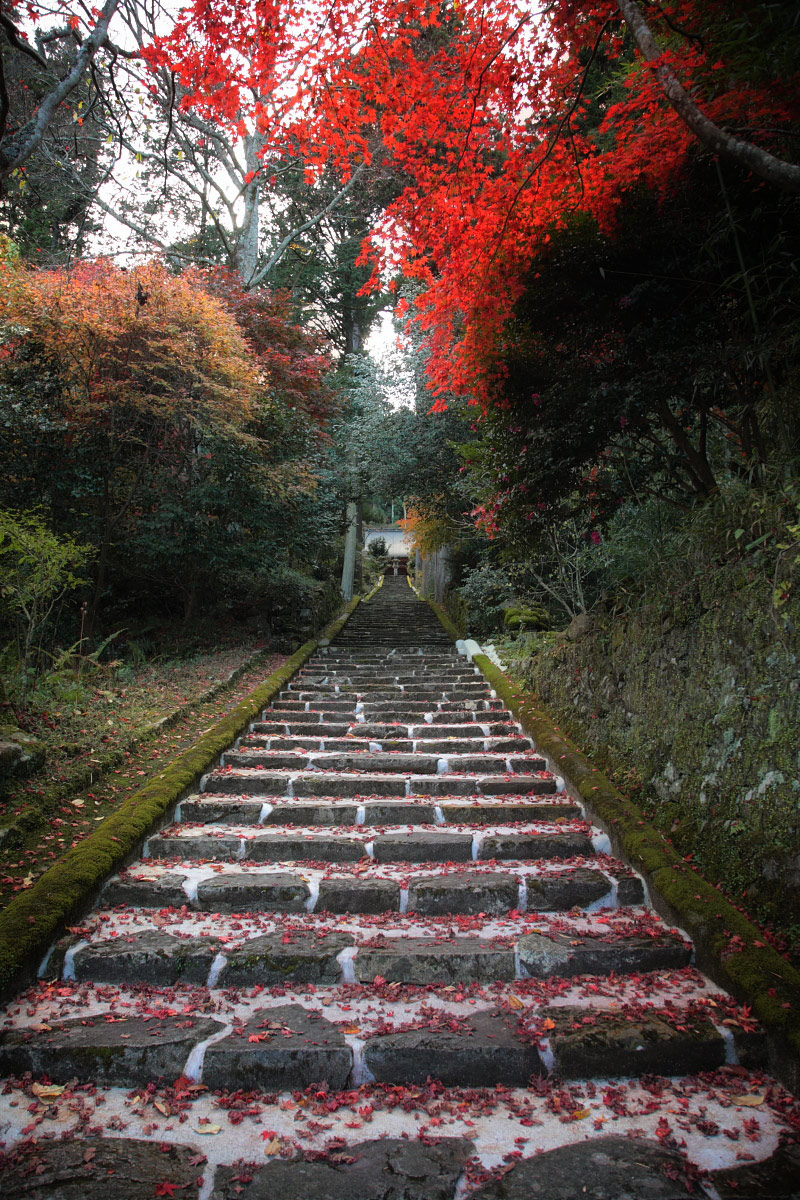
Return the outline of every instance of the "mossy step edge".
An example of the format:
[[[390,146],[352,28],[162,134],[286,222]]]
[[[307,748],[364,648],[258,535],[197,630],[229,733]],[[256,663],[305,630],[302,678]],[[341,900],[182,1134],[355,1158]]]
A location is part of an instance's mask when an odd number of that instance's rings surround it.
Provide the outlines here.
[[[627,799],[599,769],[595,768],[577,746],[557,728],[551,715],[540,708],[533,696],[520,688],[483,653],[471,659],[532,740],[537,750],[549,760],[551,770],[565,779],[567,792],[584,803],[588,817],[608,834],[614,854],[624,860],[645,878],[654,907],[666,920],[684,930],[694,941],[697,965],[715,982],[749,1007],[768,1035],[770,1050],[770,1069],[787,1088],[800,1094],[800,974],[762,938],[764,933],[711,884],[683,860],[637,806]],[[455,642],[461,635],[440,605],[429,599],[428,603]]]
[[[170,808],[197,785],[200,779],[250,722],[272,701],[323,642],[330,642],[338,635],[362,599],[358,595],[316,637],[304,643],[281,666],[196,741],[167,764],[162,771],[126,799],[115,812],[48,869],[31,888],[17,895],[0,914],[0,1001],[6,1001],[35,977],[36,970],[49,945],[89,907],[101,884],[142,846],[147,837],[156,830]]]

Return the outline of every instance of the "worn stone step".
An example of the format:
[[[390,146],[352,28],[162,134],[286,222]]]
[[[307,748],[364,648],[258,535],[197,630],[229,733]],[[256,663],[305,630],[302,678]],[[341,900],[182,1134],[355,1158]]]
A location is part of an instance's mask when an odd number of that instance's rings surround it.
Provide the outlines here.
[[[365,771],[342,772],[334,771],[304,772],[226,767],[209,773],[204,784],[204,791],[216,794],[305,798],[329,796],[345,797],[427,795],[434,796],[459,796],[542,795],[556,793],[556,780],[547,771],[513,775],[482,774],[462,775],[452,774],[422,775],[371,771],[365,759]]]
[[[199,911],[238,912],[283,912],[384,913],[406,911],[424,914],[469,913],[499,916],[513,909],[522,912],[566,911],[603,902],[627,905],[643,903],[641,881],[626,875],[622,864],[611,864],[614,869],[569,865],[554,869],[516,862],[512,870],[498,871],[489,867],[428,872],[422,863],[416,869],[400,861],[395,868],[390,864],[359,869],[359,875],[326,873],[302,866],[298,873],[276,868],[238,865],[223,871],[211,868],[169,869],[142,863],[111,879],[103,890],[102,903],[110,907],[179,908],[188,906]]]
[[[554,976],[568,978],[578,975],[604,975],[677,968],[688,965],[691,959],[691,946],[680,937],[666,930],[655,936],[631,934],[625,937],[599,934],[575,934],[574,930],[564,933],[549,929],[547,933],[528,933],[519,939],[518,948],[520,964],[529,976],[542,979]]]
[[[387,752],[366,748],[343,752],[332,750],[297,751],[265,750],[243,746],[237,750],[225,752],[221,765],[242,769],[268,768],[303,771],[310,770],[345,772],[366,770],[389,773],[415,774],[518,774],[543,773],[546,768],[545,760],[531,752],[527,754],[494,755],[488,752],[474,752],[470,754],[449,753],[445,755],[427,753],[422,750],[410,753]]]
[[[28,1072],[36,1076],[46,1075],[54,1083],[65,1083],[73,1079],[126,1086],[148,1085],[162,1078],[170,1083],[183,1074],[191,1051],[212,1036],[223,1031],[226,1026],[217,1020],[192,1016],[161,1017],[151,1020],[135,1017],[117,1017],[111,1022],[104,1017],[88,1017],[48,1022],[46,1029],[0,1031],[0,1074],[18,1076]]]
[[[197,1200],[200,1190],[198,1186],[198,1157],[196,1147],[183,1144],[150,1142],[128,1137],[81,1136],[51,1140],[26,1140],[6,1153],[0,1152],[0,1170],[3,1180],[3,1200],[108,1200],[109,1190],[113,1190],[114,1200],[147,1200],[160,1195],[178,1195],[184,1200]]]
[[[180,938],[165,931],[139,930],[130,940],[120,937],[94,940],[74,950],[69,959],[70,977],[76,980],[118,984],[139,981],[165,987],[186,983],[206,986],[237,987],[283,983],[289,980],[294,984],[339,982],[342,977],[342,969],[337,957],[353,940],[346,934],[301,934],[295,938],[276,932],[249,938],[240,947],[232,949],[209,937]]]
[[[526,1087],[532,1077],[546,1074],[536,1044],[520,1036],[518,1020],[506,1011],[482,1011],[460,1019],[443,1017],[439,1028],[415,1029],[368,1038],[364,1047],[364,1061],[375,1081],[396,1084],[425,1084],[429,1077],[439,1080],[447,1087],[482,1087],[493,1086]]]
[[[189,822],[226,822],[239,824],[286,825],[347,825],[376,826],[403,824],[436,824],[436,807],[431,803],[402,799],[388,799],[384,802],[366,800],[362,806],[335,800],[324,800],[306,803],[301,800],[286,800],[278,797],[272,804],[240,798],[214,797],[205,794],[182,801],[176,819]]]
[[[203,1083],[213,1089],[232,1088],[275,1092],[304,1089],[311,1084],[325,1084],[333,1090],[343,1089],[352,1071],[353,1053],[340,1030],[318,1013],[311,1014],[298,1004],[267,1009],[234,1028],[227,1036],[207,1048],[203,1064]]]
[[[594,848],[589,834],[578,830],[561,830],[552,833],[540,828],[519,833],[490,831],[482,836],[461,832],[464,826],[427,828],[390,833],[364,826],[323,827],[297,826],[276,826],[262,833],[262,827],[242,826],[236,829],[205,825],[201,826],[174,826],[148,839],[142,856],[146,859],[173,859],[203,861],[287,862],[294,861],[348,862],[373,857],[379,862],[468,861],[475,856],[481,860],[535,860],[594,856]]]
[[[477,858],[487,860],[565,858],[591,856],[594,848],[589,835],[584,833],[564,831],[556,833],[517,833],[489,834],[480,841]]]
[[[487,939],[465,936],[448,939],[408,937],[386,937],[382,944],[360,946],[353,962],[356,977],[360,982],[369,983],[378,978],[389,982],[454,985],[468,980],[480,982],[509,981],[516,978],[514,944],[498,945]]]
[[[555,1070],[563,1079],[590,1078],[612,1075],[637,1077],[643,1074],[682,1075],[714,1070],[726,1062],[726,1039],[707,1016],[664,1011],[649,1011],[626,1014],[566,1006],[554,1006],[543,1010],[541,1016],[547,1024],[549,1043]]]
[[[276,750],[329,752],[338,751],[370,752],[434,753],[438,756],[449,754],[466,754],[483,751],[489,753],[507,752],[514,754],[524,753],[531,749],[529,741],[518,735],[514,736],[485,738],[479,729],[473,738],[456,739],[432,736],[427,738],[413,739],[398,734],[402,727],[396,727],[393,734],[383,736],[380,741],[360,735],[358,725],[342,736],[311,736],[300,734],[275,733],[271,735],[249,734],[242,737],[236,749],[249,752],[253,750]]]
[[[454,1200],[457,1183],[474,1148],[468,1140],[447,1137],[424,1143],[416,1139],[386,1137],[379,1140],[355,1143],[314,1160],[302,1154],[290,1160],[278,1159],[248,1169],[248,1189],[242,1193],[241,1168],[224,1166],[217,1169],[213,1200],[317,1200]]]

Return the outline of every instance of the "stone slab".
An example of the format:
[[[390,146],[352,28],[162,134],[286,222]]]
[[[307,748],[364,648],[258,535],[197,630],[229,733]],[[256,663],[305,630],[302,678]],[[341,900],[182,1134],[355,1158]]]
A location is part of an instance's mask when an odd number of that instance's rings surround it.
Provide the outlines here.
[[[228,800],[210,799],[197,797],[182,801],[180,808],[180,819],[184,822],[195,822],[207,824],[221,823],[258,824],[263,806],[261,801],[250,801],[238,798]]]
[[[300,877],[286,873],[254,874],[223,873],[199,884],[197,889],[198,905],[202,909],[224,912],[240,912],[273,911],[297,912],[305,910],[305,903],[310,894],[308,886]]]
[[[158,986],[169,986],[176,983],[205,984],[213,961],[218,949],[218,943],[210,939],[188,939],[157,931],[144,929],[130,936],[123,936],[92,942],[75,953],[73,960],[75,977],[78,982],[90,980],[122,984],[144,982]]]
[[[170,835],[159,835],[149,838],[146,844],[146,856],[154,859],[171,858],[216,861],[228,861],[237,859],[241,838],[229,835],[214,836],[201,834],[195,835],[188,834],[184,836]]]
[[[214,1019],[185,1017],[151,1019],[127,1018],[110,1022],[98,1017],[94,1019],[77,1019],[54,1023],[50,1029],[36,1031],[15,1029],[0,1033],[0,1074],[19,1076],[30,1071],[34,1076],[45,1075],[54,1082],[67,1082],[73,1078],[98,1084],[124,1086],[145,1085],[162,1077],[171,1082],[179,1076],[193,1047],[224,1027]]]
[[[665,932],[661,937],[629,937],[606,942],[599,937],[580,936],[572,937],[566,934],[554,933],[550,935],[530,934],[521,937],[518,944],[521,964],[533,978],[546,978],[550,976],[567,977],[584,974],[604,975],[680,968],[689,964],[691,953],[690,946],[678,937]]]
[[[483,1185],[471,1194],[471,1200],[687,1200],[687,1196],[703,1196],[697,1185],[687,1190],[686,1181],[692,1174],[685,1160],[676,1152],[647,1139],[605,1136],[565,1146],[519,1161],[501,1179]]]
[[[122,1137],[92,1137],[53,1141],[28,1141],[5,1154],[0,1153],[0,1170],[3,1200],[108,1200],[110,1194],[117,1200],[152,1200],[160,1184],[173,1184],[181,1200],[192,1200],[199,1195],[198,1178],[203,1172],[196,1162],[197,1150],[192,1146],[152,1142]]]
[[[527,911],[561,911],[576,907],[586,907],[611,893],[611,882],[601,871],[588,868],[577,868],[562,874],[545,874],[537,876],[529,875],[527,879]]]
[[[365,1062],[377,1081],[398,1084],[424,1084],[429,1077],[451,1087],[527,1086],[531,1076],[545,1074],[537,1048],[519,1038],[516,1031],[518,1020],[506,1013],[491,1011],[477,1013],[459,1022],[456,1030],[427,1028],[383,1035],[368,1039],[364,1046]]]
[[[266,934],[250,939],[237,949],[226,952],[227,963],[219,976],[219,986],[252,986],[285,982],[300,983],[331,983],[340,981],[342,970],[335,956],[352,943],[353,939],[342,932],[319,937],[314,932],[297,932],[289,942],[284,942],[282,933]]]
[[[382,834],[374,840],[373,854],[377,862],[391,862],[472,861],[472,836],[464,834],[416,832],[401,833]]]
[[[338,774],[326,771],[306,773],[293,781],[293,792],[296,797],[331,796],[351,797],[356,796],[405,796],[406,792],[405,779],[401,776],[394,776],[352,773]]]
[[[286,803],[278,801],[265,818],[265,826],[278,824],[283,825],[327,826],[354,825],[356,820],[357,808],[356,804],[326,803]]]
[[[326,1083],[334,1090],[343,1089],[352,1069],[353,1057],[343,1035],[331,1022],[299,1005],[286,1005],[262,1010],[226,1037],[208,1047],[205,1054],[202,1079],[204,1084],[212,1089],[254,1089],[273,1091],[304,1089],[311,1084]]]
[[[319,836],[305,837],[286,835],[266,835],[255,837],[247,843],[245,858],[251,861],[266,861],[273,862],[315,860],[334,862],[355,861],[365,856],[365,849],[363,843],[354,839]]]
[[[800,1147],[797,1143],[781,1145],[770,1158],[764,1161],[711,1172],[709,1180],[716,1190],[721,1200],[800,1200]]]
[[[315,911],[325,911],[338,913],[371,914],[398,910],[400,903],[400,884],[390,880],[354,880],[350,877],[322,879],[319,886],[319,896]]]
[[[441,807],[446,821],[452,823],[480,825],[493,824],[505,824],[573,819],[580,819],[582,815],[579,808],[570,802],[562,803],[547,801],[543,803],[501,803],[459,804],[443,803]]]
[[[593,845],[589,837],[582,833],[558,833],[492,835],[483,839],[478,852],[479,860],[505,860],[509,859],[532,860],[574,857],[592,857],[594,853]]]
[[[365,806],[365,824],[369,826],[395,825],[402,824],[435,824],[435,816],[434,805],[421,802],[397,800],[384,803],[368,801]]]
[[[567,1006],[553,1006],[541,1014],[556,1024],[549,1036],[557,1074],[566,1079],[619,1076],[639,1076],[643,1074],[680,1075],[713,1070],[725,1063],[725,1042],[710,1020],[702,1016],[682,1019],[679,1014],[650,1014],[628,1019],[622,1014]]]
[[[371,982],[377,975],[391,982],[459,984],[468,981],[509,981],[515,979],[515,960],[513,948],[493,946],[489,939],[463,937],[447,942],[431,938],[404,937],[388,939],[383,946],[360,947],[354,961],[356,977],[362,982]]]
[[[184,876],[174,872],[165,872],[152,879],[137,879],[130,876],[123,877],[115,876],[110,879],[104,888],[100,899],[101,904],[108,907],[119,905],[152,908],[180,907],[189,903],[186,893],[182,885]]]
[[[408,897],[408,911],[429,915],[456,913],[484,913],[488,915],[501,915],[518,906],[519,886],[515,877],[506,873],[464,872],[456,874],[445,874],[413,877],[409,884]]]
[[[324,1160],[308,1161],[301,1158],[287,1161],[274,1161],[247,1172],[253,1178],[244,1190],[237,1177],[240,1172],[234,1167],[221,1167],[217,1170],[212,1200],[452,1200],[458,1180],[473,1150],[472,1143],[460,1139],[443,1138],[425,1146],[419,1140],[387,1139],[351,1144],[339,1151],[332,1151]]]

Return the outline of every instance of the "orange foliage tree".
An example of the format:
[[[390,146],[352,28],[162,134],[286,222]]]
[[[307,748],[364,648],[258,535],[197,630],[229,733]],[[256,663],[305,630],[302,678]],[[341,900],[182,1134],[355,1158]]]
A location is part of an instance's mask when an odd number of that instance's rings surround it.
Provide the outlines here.
[[[208,451],[204,444],[211,432],[258,451],[247,430],[259,395],[267,386],[232,315],[200,286],[199,277],[191,273],[175,278],[158,262],[125,271],[104,260],[78,263],[70,270],[31,271],[9,255],[0,269],[0,325],[4,338],[2,370],[9,381],[25,384],[26,420],[32,420],[31,407],[40,403],[39,428],[60,432],[62,456],[84,463],[85,495],[77,500],[94,512],[93,539],[98,551],[92,615],[104,589],[112,544],[143,504],[157,476],[168,479],[173,494],[191,486]],[[67,500],[58,494],[59,462],[54,462],[44,498],[56,515]]]

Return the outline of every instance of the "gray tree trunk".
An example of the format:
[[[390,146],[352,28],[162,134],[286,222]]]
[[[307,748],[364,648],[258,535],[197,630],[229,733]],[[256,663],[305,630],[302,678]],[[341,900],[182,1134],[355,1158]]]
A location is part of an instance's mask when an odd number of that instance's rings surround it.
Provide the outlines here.
[[[347,523],[345,541],[345,549],[341,585],[341,593],[345,601],[352,600],[354,592],[354,578],[357,544],[358,505],[355,501],[348,501],[346,511],[346,519]]]

